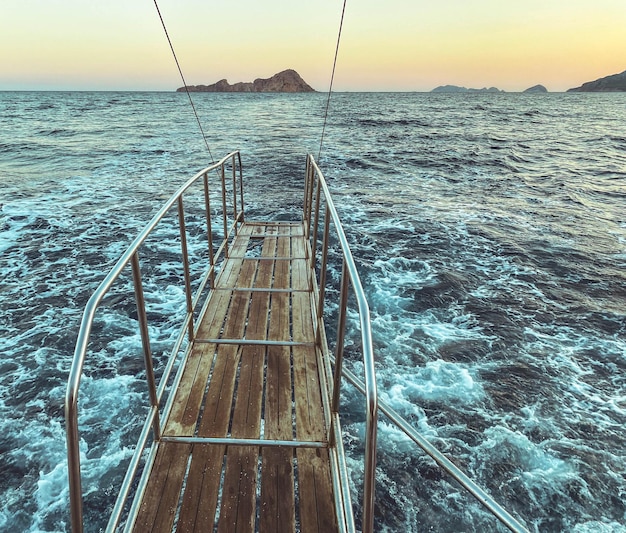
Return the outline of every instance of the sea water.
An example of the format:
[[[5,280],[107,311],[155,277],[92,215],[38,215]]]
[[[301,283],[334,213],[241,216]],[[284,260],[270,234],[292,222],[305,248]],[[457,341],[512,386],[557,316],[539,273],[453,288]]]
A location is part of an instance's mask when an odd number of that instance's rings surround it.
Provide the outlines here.
[[[380,396],[532,531],[626,532],[626,94],[498,94],[342,93],[333,95],[320,161],[351,243],[371,306]],[[69,529],[67,469],[63,414],[65,387],[81,315],[88,297],[130,241],[177,187],[211,161],[185,95],[174,93],[0,93],[0,531],[65,531]],[[193,94],[213,157],[241,149],[250,211],[287,218],[299,208],[280,191],[301,188],[306,152],[319,153],[325,95]],[[133,447],[146,400],[137,335],[129,317],[111,312],[101,318],[100,331],[114,330],[123,339],[97,344],[86,365],[79,405],[87,530],[103,529]],[[380,417],[375,526],[378,531],[499,531],[503,528],[384,417]],[[346,387],[342,398],[346,446],[358,503],[362,468],[363,403],[357,393]],[[185,300],[181,287],[170,285],[151,295],[154,312],[166,317],[178,313]],[[164,320],[163,338],[174,335]],[[358,373],[358,360],[346,363]],[[168,276],[166,266],[153,276]]]

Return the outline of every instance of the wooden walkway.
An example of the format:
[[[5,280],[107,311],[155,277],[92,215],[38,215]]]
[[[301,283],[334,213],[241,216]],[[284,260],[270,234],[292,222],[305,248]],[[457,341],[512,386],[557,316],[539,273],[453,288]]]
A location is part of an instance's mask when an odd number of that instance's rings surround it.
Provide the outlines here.
[[[328,448],[324,447],[243,445],[167,442],[168,437],[223,437],[293,441],[327,442],[327,427],[323,407],[327,388],[319,349],[315,347],[309,271],[303,227],[300,223],[246,223],[231,246],[229,257],[221,271],[187,363],[169,415],[163,424],[164,441],[160,443],[134,526],[134,531],[227,532],[332,532],[338,530]]]

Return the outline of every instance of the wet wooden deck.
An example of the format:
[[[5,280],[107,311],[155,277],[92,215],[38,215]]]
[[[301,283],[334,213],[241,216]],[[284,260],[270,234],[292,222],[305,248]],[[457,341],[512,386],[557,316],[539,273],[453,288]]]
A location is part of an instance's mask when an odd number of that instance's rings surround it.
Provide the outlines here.
[[[322,402],[326,387],[319,351],[315,344],[306,243],[301,224],[245,223],[231,247],[229,257],[221,271],[187,363],[169,415],[162,425],[164,437],[222,437],[327,442],[327,427]],[[168,442],[160,442],[133,531],[304,532],[331,532],[338,530],[328,449],[323,447],[274,446]]]

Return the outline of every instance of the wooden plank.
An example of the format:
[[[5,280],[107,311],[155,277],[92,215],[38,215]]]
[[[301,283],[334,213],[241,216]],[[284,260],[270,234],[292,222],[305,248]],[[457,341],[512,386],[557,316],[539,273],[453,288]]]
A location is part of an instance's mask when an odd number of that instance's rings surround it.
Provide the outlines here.
[[[294,532],[296,524],[295,514],[294,474],[293,463],[293,449],[264,447],[262,451],[262,472],[259,533]]]
[[[255,446],[194,445],[161,443],[135,527],[136,531],[171,531],[176,515],[185,474],[188,473],[176,528],[181,532],[202,532],[217,529],[218,533],[291,531],[314,532],[338,531],[328,451],[323,449],[285,448],[263,447],[260,465],[260,521],[256,525],[259,466],[259,448]],[[263,415],[264,438],[289,440],[295,437],[299,440],[326,440],[326,434],[317,351],[313,346],[261,346],[200,343],[193,347],[168,419],[164,426],[167,435],[197,435],[201,437],[224,437],[229,433],[238,438],[260,438]],[[231,246],[229,256],[215,283],[220,289],[239,288],[293,289],[301,292],[263,292],[219,290],[212,293],[210,306],[200,325],[199,338],[264,339],[309,342],[313,341],[310,292],[309,275],[302,224],[245,224]],[[257,243],[263,238],[261,259],[244,258],[251,239]],[[297,461],[298,480],[296,484],[294,465]],[[218,524],[215,515],[219,504],[220,508]],[[287,257],[292,260],[267,260]]]
[[[256,512],[256,487],[258,463],[258,447],[233,446],[228,449],[218,532],[249,532],[254,531]],[[236,404],[233,417],[232,436],[240,438],[259,438],[263,369],[263,356],[259,353],[251,353],[254,348],[246,347],[243,357]]]
[[[193,347],[178,389],[175,396],[170,414],[164,428],[164,435],[171,436],[192,436],[195,429],[206,384],[217,348],[213,345],[199,344]],[[214,338],[218,337],[228,311],[231,298],[230,293],[222,291],[213,291],[210,296],[210,302],[207,308],[206,315],[202,319],[198,334],[198,338]],[[216,286],[227,287],[235,286],[240,275],[243,264],[242,260],[232,259],[225,264],[216,281]],[[248,235],[244,234],[238,237],[233,247],[237,252],[246,247],[249,239]]]
[[[287,289],[291,287],[290,263],[287,261],[279,261],[275,267],[275,275],[273,287],[277,289]],[[291,241],[289,235],[290,227],[281,227],[279,230],[279,235],[277,238],[277,248],[276,255],[279,257],[290,257],[291,253]],[[289,330],[284,333],[289,335]]]
[[[332,482],[330,475],[328,449],[298,449],[297,453],[298,461],[298,475],[300,495],[299,502],[300,507],[301,533],[325,533],[338,530],[336,511],[334,506]]]
[[[224,461],[225,447],[221,446],[195,445],[193,449],[189,477],[185,488],[180,515],[176,531],[180,533],[201,533],[209,531],[213,531],[221,476]]]
[[[243,532],[251,532],[255,531],[256,505],[256,489],[259,447],[229,447],[224,482],[223,495],[218,528],[218,533]],[[260,438],[265,352],[265,347],[257,346],[244,346],[242,350],[241,364],[231,431],[232,436],[236,438]],[[255,291],[252,295],[245,338],[253,340],[266,340],[269,306],[269,293]],[[274,264],[270,261],[257,261],[257,272],[254,287],[267,288],[271,286]],[[265,237],[263,242],[262,257],[271,257],[275,256],[276,239],[272,237]]]
[[[187,444],[161,443],[148,482],[144,497],[139,509],[135,529],[139,531],[171,531],[174,521],[192,446]],[[196,424],[205,384],[211,365],[215,348],[211,346],[192,347],[189,363],[185,370],[169,416],[164,426],[164,435],[192,435]],[[218,333],[222,327],[231,301],[230,294],[221,292],[216,292],[211,295],[213,301],[203,322],[204,334]],[[223,285],[234,285],[243,273],[245,282],[245,274],[241,261],[231,261],[226,263],[218,278]],[[233,248],[237,249],[246,248],[249,237],[243,235]]]
[[[333,492],[328,454],[328,450],[298,449],[296,453],[298,465],[299,501],[301,532],[323,532],[337,530],[336,513],[334,506]],[[314,347],[293,347],[294,364],[294,393],[296,408],[296,434],[299,439],[321,440],[326,438],[326,434],[316,351]],[[313,338],[313,325],[311,313],[310,295],[306,293],[294,293],[292,297],[292,309],[293,339],[299,341]],[[308,286],[306,267],[300,260],[294,260],[292,274],[294,287]],[[293,239],[298,249],[298,239]]]
[[[312,290],[308,280],[309,272],[309,268],[307,267],[306,252],[306,247],[304,237],[300,236],[292,236],[291,241],[293,262],[292,260],[292,284],[294,289],[299,290]]]
[[[222,502],[220,509],[220,516],[217,530],[219,533],[234,532],[238,533],[251,532],[255,531],[256,505],[256,485],[258,461],[258,447],[236,446],[229,448],[225,475]]]
[[[194,445],[189,473],[182,503],[178,531],[206,531],[212,529],[216,510],[225,446]],[[227,435],[230,418],[240,351],[236,345],[219,345],[206,397],[204,408],[198,430],[199,437],[223,437]],[[249,303],[249,292],[238,292],[233,295],[223,333],[226,338],[236,338],[243,336]],[[244,262],[237,282],[244,287],[250,287],[254,278],[255,266],[252,262]]]
[[[295,532],[295,503],[293,459],[293,451],[289,449],[264,447],[262,451],[262,470],[260,528],[260,533],[287,532]],[[289,440],[293,438],[292,407],[291,352],[288,347],[273,346],[268,349],[267,362],[265,411],[265,437],[271,439]],[[290,339],[289,296],[286,292],[272,295],[269,331],[269,339]],[[289,284],[289,263],[280,260],[275,267],[274,288],[287,288]],[[284,257],[290,254],[290,238],[280,236],[277,245],[277,256]]]
[[[292,414],[291,373],[290,348],[285,346],[270,346],[268,352],[266,386],[265,421],[265,431],[268,438],[277,439],[293,439]],[[276,329],[283,328],[288,331],[289,325],[289,303],[287,294],[277,294],[272,299],[272,311],[270,327],[270,334],[277,334]]]
[[[137,518],[134,525],[134,530],[139,531],[167,532],[171,531],[177,508],[184,476],[187,466],[191,446],[187,444],[173,443],[160,443],[145,494],[139,509]]]
[[[293,346],[294,390],[296,408],[296,426],[298,438],[302,440],[319,440],[325,437],[325,433],[320,386],[315,348],[311,346]],[[313,338],[308,294],[304,293],[293,293],[292,298],[292,312],[293,338],[297,342]]]

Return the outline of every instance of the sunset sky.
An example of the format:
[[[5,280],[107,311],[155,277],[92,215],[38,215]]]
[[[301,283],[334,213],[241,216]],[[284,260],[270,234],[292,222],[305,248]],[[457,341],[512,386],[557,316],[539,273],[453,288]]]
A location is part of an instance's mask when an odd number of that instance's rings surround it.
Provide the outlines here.
[[[334,89],[338,91],[428,91],[439,85],[450,84],[476,88],[494,86],[507,91],[521,91],[540,82],[551,91],[562,91],[594,79],[626,70],[626,0],[523,0],[441,0],[437,1],[403,0],[348,0]],[[172,90],[182,85],[152,0],[22,0],[4,2],[0,14],[0,90]],[[343,0],[288,1],[266,0],[158,0],[188,84],[209,84],[226,77],[231,83],[268,77],[287,68],[295,68],[314,89],[327,91]]]

